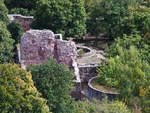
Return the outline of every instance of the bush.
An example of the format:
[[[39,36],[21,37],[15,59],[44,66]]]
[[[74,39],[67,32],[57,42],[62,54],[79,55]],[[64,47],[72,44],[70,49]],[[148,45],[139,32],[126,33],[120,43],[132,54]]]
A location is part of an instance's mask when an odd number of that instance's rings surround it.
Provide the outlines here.
[[[86,53],[82,50],[84,49],[80,49],[78,52],[78,56],[79,54],[80,56],[85,54]]]
[[[51,58],[48,58],[48,61],[43,63],[39,65],[30,65],[28,68],[28,70],[30,70],[33,76],[33,79],[36,86],[40,93],[41,92],[43,96],[43,97],[47,99],[48,100],[48,104],[51,108],[51,111],[54,113],[72,113],[72,100],[69,94],[71,90],[72,84],[72,74],[69,70],[69,69],[64,66],[57,63],[57,61]]]
[[[15,45],[19,43],[20,43],[21,38],[23,34],[23,30],[21,24],[20,24],[16,21],[14,21],[10,23],[7,27],[8,29],[11,34],[11,38],[15,40],[15,44],[14,42]]]
[[[87,101],[89,100],[75,102],[74,106],[75,108],[75,109],[74,113],[131,113],[131,112],[123,102],[117,101],[108,102],[105,98],[101,103],[98,101],[94,100],[91,102]]]
[[[143,112],[145,110],[147,113],[150,112],[144,109],[147,108],[148,104],[144,103],[143,101],[149,100],[150,88],[149,90],[150,82],[150,76],[149,78],[150,72],[150,65],[146,62],[140,59],[139,54],[139,52],[135,49],[136,48],[131,46],[130,49],[128,49],[118,48],[118,55],[112,58],[109,58],[103,66],[102,65],[100,69],[98,69],[98,76],[100,77],[99,82],[99,84],[104,84],[110,87],[113,87],[118,88],[118,89],[120,93],[120,98],[125,102],[128,104],[131,104],[134,98],[137,97],[139,98],[142,108]]]
[[[14,55],[13,51],[14,47],[13,46],[14,40],[10,38],[10,33],[7,31],[6,26],[1,20],[0,23],[0,63],[5,63],[14,61],[13,60]]]
[[[139,35],[129,35],[131,36],[124,35],[122,39],[121,38],[117,38],[109,48],[109,49],[106,50],[106,57],[111,58],[109,57],[113,57],[119,54],[118,47],[123,47],[121,48],[129,49],[130,46],[134,46],[138,49],[139,53],[139,57],[143,60],[147,61],[150,65],[150,42],[148,37],[149,37],[148,33],[147,32],[147,37],[145,34],[145,38],[143,38]]]
[[[49,110],[48,106],[46,104],[46,100],[40,97],[41,96],[35,87],[33,82],[31,74],[20,68],[16,65],[8,64],[0,64],[0,102],[0,112],[3,113],[50,113]]]

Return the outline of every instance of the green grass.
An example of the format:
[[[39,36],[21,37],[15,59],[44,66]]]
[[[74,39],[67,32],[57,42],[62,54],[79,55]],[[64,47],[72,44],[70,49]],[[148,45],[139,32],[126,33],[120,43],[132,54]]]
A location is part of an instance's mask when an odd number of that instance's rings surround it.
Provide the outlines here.
[[[80,56],[85,54],[85,53],[81,48],[78,52],[79,57]]]

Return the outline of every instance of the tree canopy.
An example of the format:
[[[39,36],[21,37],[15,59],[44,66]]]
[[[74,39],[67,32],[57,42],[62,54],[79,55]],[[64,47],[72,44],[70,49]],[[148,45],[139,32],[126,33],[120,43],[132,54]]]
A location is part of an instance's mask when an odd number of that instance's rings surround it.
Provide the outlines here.
[[[7,17],[8,11],[8,10],[5,5],[3,0],[1,0],[0,3],[0,21],[2,21],[6,24],[10,23],[9,22],[8,15]]]
[[[15,20],[14,21],[10,23],[7,27],[9,31],[11,34],[11,38],[15,40],[15,45],[19,43],[20,43],[21,38],[23,34],[23,30],[21,24],[19,23]]]
[[[35,87],[33,82],[32,79],[32,75],[24,70],[20,68],[16,65],[8,64],[0,64],[0,102],[0,112],[3,113],[41,113],[51,113],[49,112],[49,108],[46,104],[47,101],[44,99],[39,96],[41,96],[40,94]]]
[[[43,63],[39,65],[30,65],[28,68],[29,71],[30,69],[32,76],[33,74],[33,78],[36,88],[37,86],[38,91],[42,93],[42,96],[48,100],[48,103],[47,103],[50,107],[52,112],[55,113],[72,113],[73,108],[72,101],[72,100],[69,94],[71,90],[72,86],[72,74],[69,70],[69,69],[64,66],[57,63],[57,61],[51,58],[48,58],[48,61]]]
[[[39,0],[37,3],[37,8],[35,14],[35,20],[32,25],[34,27],[32,28],[43,29],[50,29],[56,33],[61,33],[66,37],[72,37],[77,39],[81,39],[84,34],[85,34],[86,30],[86,24],[85,26],[86,19],[86,15],[84,5],[84,1],[82,0],[64,0],[66,1],[60,0]]]
[[[1,21],[0,22],[0,63],[6,63],[14,61],[13,60],[14,53],[13,52],[13,48],[14,50],[13,44],[15,41],[9,37],[11,36],[7,29],[5,24]]]

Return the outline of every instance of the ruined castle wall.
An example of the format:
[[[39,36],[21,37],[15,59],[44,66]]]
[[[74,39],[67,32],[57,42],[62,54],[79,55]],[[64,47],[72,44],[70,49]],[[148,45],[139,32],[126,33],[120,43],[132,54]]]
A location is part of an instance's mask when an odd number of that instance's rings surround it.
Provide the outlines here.
[[[77,49],[75,43],[71,41],[65,41],[57,40],[56,45],[57,43],[57,58],[55,59],[57,59],[59,63],[69,65],[67,66],[72,66],[73,60],[75,60],[76,62],[77,58]]]
[[[69,65],[67,66],[72,67],[72,63],[74,59],[75,61],[77,56],[76,46],[74,42],[70,41],[65,41],[57,39],[55,39],[55,35],[52,31],[48,30],[29,30],[31,31],[27,31],[24,35],[21,40],[21,55],[20,62],[25,65],[25,67],[29,65],[30,64],[39,64],[47,60],[46,56],[50,56],[56,59],[59,63]]]

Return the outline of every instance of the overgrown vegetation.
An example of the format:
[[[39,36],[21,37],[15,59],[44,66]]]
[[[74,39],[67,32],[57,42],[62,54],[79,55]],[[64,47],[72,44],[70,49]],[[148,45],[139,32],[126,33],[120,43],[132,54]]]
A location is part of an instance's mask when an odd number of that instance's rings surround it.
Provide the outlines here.
[[[9,20],[7,16],[8,12],[8,10],[5,5],[3,1],[4,0],[1,0],[0,3],[0,21],[2,21],[6,24],[10,23],[9,22]]]
[[[81,48],[78,52],[79,57],[80,56],[85,54],[84,50],[82,49]]]
[[[72,86],[72,78],[73,78],[72,74],[69,70],[68,68],[67,68],[63,65],[58,64],[57,61],[51,58],[48,58],[48,61],[43,63],[44,64],[36,65],[32,65],[28,67],[28,70],[30,70],[32,75],[33,75],[33,79],[36,87],[37,87],[38,91],[42,93],[43,97],[47,99],[48,101],[48,103],[47,103],[50,107],[52,112],[55,113],[73,113],[73,105],[72,103],[73,101],[69,94],[71,90]]]
[[[21,24],[19,24],[16,20],[12,22],[7,26],[7,27],[9,31],[11,34],[11,38],[15,40],[15,44],[14,42],[15,45],[20,43],[21,38],[23,34],[23,30]]]
[[[150,34],[150,0],[64,0],[1,0],[0,3],[0,77],[1,75],[0,84],[0,112],[5,113],[9,112],[16,113],[22,112],[35,113],[48,113],[49,111],[48,105],[53,113],[108,113],[112,112],[125,113],[131,113],[125,104],[135,112],[140,111],[138,112],[149,113],[150,111]],[[6,63],[14,62],[14,51],[16,50],[16,46],[20,41],[22,34],[21,26],[15,21],[10,23],[7,14],[9,13],[7,12],[25,15],[34,15],[34,22],[32,23],[32,27],[38,29],[50,29],[56,33],[62,33],[65,38],[70,37],[80,41],[86,32],[93,34],[97,39],[101,33],[106,38],[115,40],[112,44],[106,51],[107,60],[102,64],[98,70],[98,83],[110,87],[117,88],[120,94],[118,99],[120,101],[104,102],[100,103],[96,101],[92,102],[84,101],[74,102],[72,98],[69,95],[72,85],[72,73],[64,66],[59,64],[54,60],[50,58],[47,62],[39,65],[32,65],[28,68],[32,73],[34,85],[32,79],[31,74],[21,69],[16,65],[8,64]],[[41,96],[34,86],[43,94]],[[80,55],[85,53],[83,51],[79,51]],[[45,98],[49,102],[47,107]],[[45,99],[41,98],[40,96],[44,97]]]
[[[149,97],[150,89],[149,90],[150,82],[150,77],[149,79],[150,71],[150,65],[146,62],[140,59],[141,58],[137,55],[139,54],[135,47],[131,46],[129,50],[128,49],[118,48],[119,50],[119,54],[116,56],[107,60],[105,65],[100,68],[99,71],[99,83],[110,87],[114,87],[118,89],[120,94],[120,98],[125,102],[128,104],[132,104],[131,103],[135,97],[138,97],[140,101],[142,107],[145,112],[150,112],[147,108],[148,108],[149,105],[143,103],[143,101],[149,101]]]
[[[87,100],[81,101],[77,101],[79,102],[74,103],[75,109],[74,113],[131,113],[131,112],[127,107],[125,104],[120,101],[115,101],[109,102],[106,98],[104,99],[100,102],[94,99],[92,102],[90,102]]]
[[[120,47],[128,49],[131,47],[129,46],[134,46],[138,49],[139,53],[139,55],[138,55],[141,59],[147,61],[150,65],[150,46],[149,35],[145,36],[146,37],[142,37],[139,35],[131,35],[129,36],[125,35],[121,38],[117,38],[113,44],[106,50],[106,57],[111,58],[109,57],[113,57],[119,54],[119,50],[118,48]]]
[[[4,63],[12,62],[14,59],[13,60],[14,54],[13,50],[14,48],[13,44],[15,41],[9,37],[11,36],[7,29],[5,24],[1,21],[0,22],[0,62],[1,64]]]
[[[77,1],[71,0],[64,1],[62,0],[39,0],[37,3],[37,8],[35,14],[35,20],[32,25],[33,28],[40,29],[52,29],[50,30],[57,32],[55,33],[60,33],[64,35],[65,38],[70,37],[72,37],[76,39],[81,39],[85,33],[86,31],[86,24],[85,26],[86,19],[86,15],[84,7],[84,1],[82,0],[75,0]]]
[[[49,111],[49,107],[45,104],[48,102],[44,99],[40,97],[41,95],[37,90],[34,85],[31,74],[20,68],[18,67],[20,66],[9,64],[0,64],[0,102],[0,112],[3,113],[41,113],[50,113]]]
[[[36,2],[39,0],[23,0],[25,1],[21,0],[4,0],[6,5],[9,10],[9,13],[18,14],[18,13],[24,15],[32,15],[35,13],[33,13],[36,7]]]

